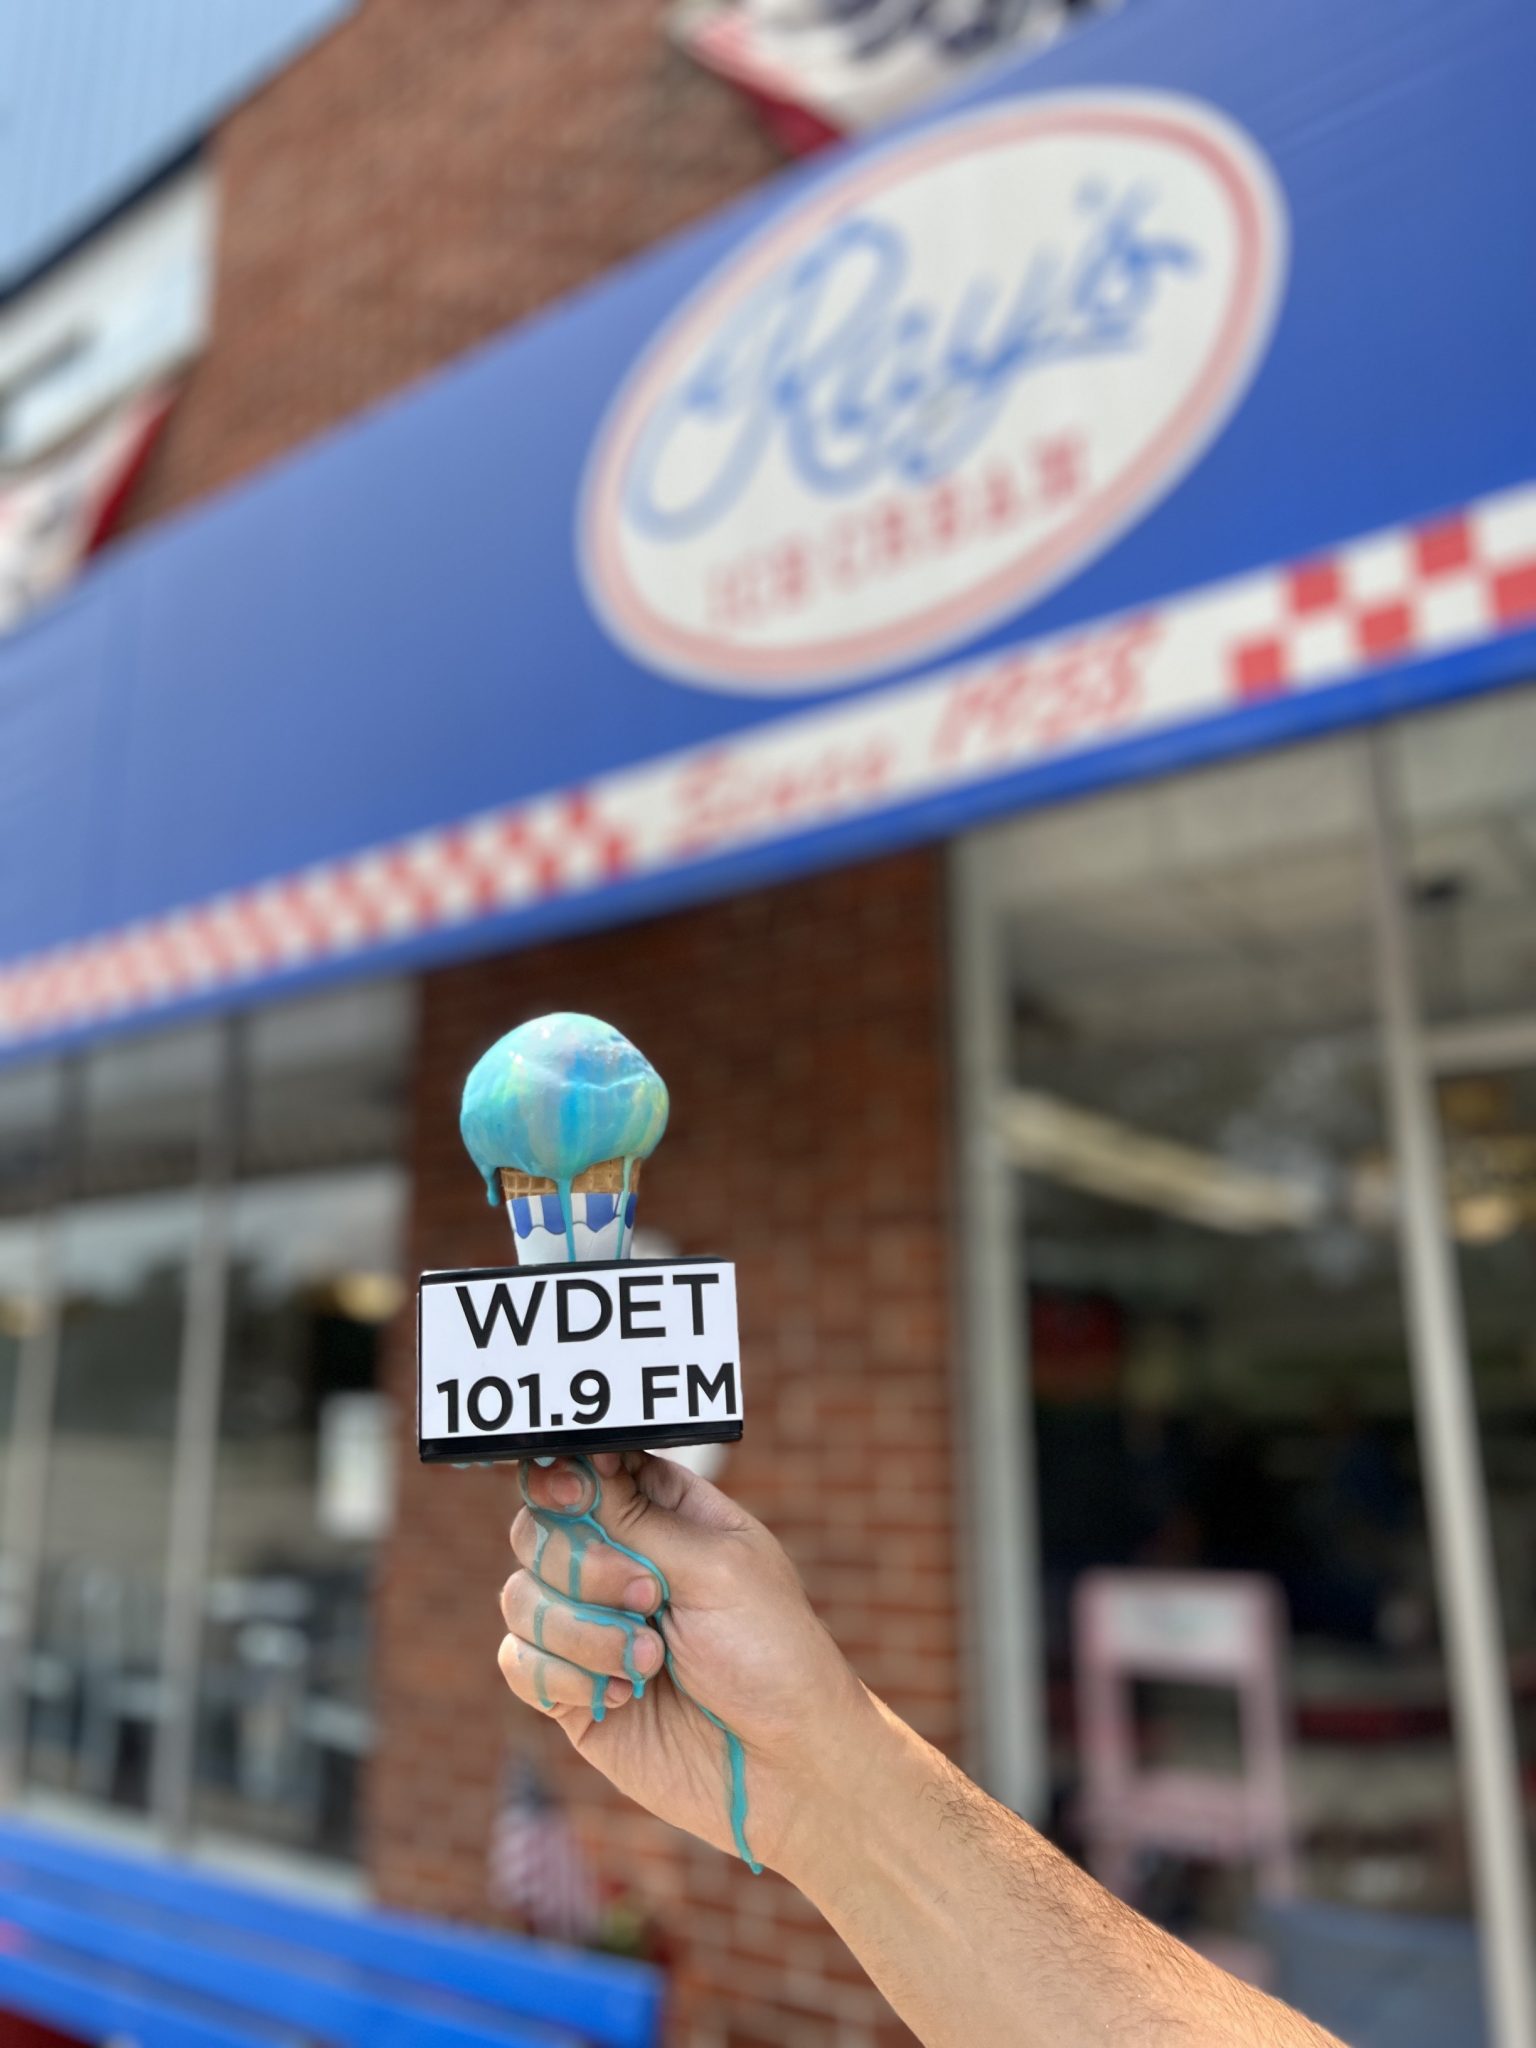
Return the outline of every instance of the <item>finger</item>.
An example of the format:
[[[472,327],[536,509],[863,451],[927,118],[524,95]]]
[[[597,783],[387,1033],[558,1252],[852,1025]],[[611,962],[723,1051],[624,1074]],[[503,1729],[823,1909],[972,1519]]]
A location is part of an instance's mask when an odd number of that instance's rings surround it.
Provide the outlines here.
[[[523,1461],[519,1469],[520,1488],[526,1503],[538,1510],[569,1516],[579,1516],[590,1511],[605,1480],[616,1476],[616,1471],[604,1471],[595,1458],[563,1457],[546,1462]],[[602,1467],[614,1465],[616,1454],[602,1454]]]
[[[579,1456],[576,1462],[589,1462],[602,1476],[612,1476],[620,1469],[624,1454],[619,1452],[597,1452],[582,1460]],[[535,1457],[528,1461],[534,1470],[549,1470],[558,1466],[561,1460],[552,1455]]]
[[[649,1564],[604,1542],[586,1523],[578,1523],[573,1535],[554,1514],[535,1514],[525,1507],[514,1522],[511,1538],[514,1555],[544,1586],[577,1600],[642,1616],[656,1611],[662,1600],[662,1586]]]
[[[504,1636],[498,1652],[498,1665],[511,1692],[527,1704],[549,1714],[563,1708],[581,1708],[597,1720],[603,1719],[607,1711],[624,1705],[634,1696],[629,1682],[600,1673],[595,1674],[537,1648],[514,1633]]]
[[[502,1592],[501,1607],[507,1629],[536,1648],[591,1672],[629,1680],[638,1693],[664,1662],[664,1645],[660,1636],[637,1617],[608,1607],[570,1601],[553,1592],[526,1570],[511,1575]]]
[[[591,1516],[615,1545],[630,1549],[642,1563],[653,1564],[668,1584],[693,1572],[708,1575],[720,1553],[720,1538],[744,1536],[758,1527],[737,1505],[699,1476],[672,1462],[644,1454],[623,1457],[618,1472],[601,1477],[585,1459],[562,1459],[549,1468],[523,1467],[524,1496],[540,1518],[559,1528],[561,1518]]]

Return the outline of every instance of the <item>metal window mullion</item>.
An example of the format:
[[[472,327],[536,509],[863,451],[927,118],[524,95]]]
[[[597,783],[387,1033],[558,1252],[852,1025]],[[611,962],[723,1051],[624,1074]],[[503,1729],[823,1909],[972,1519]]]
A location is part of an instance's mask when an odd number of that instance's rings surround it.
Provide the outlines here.
[[[1367,741],[1366,800],[1382,1049],[1398,1187],[1398,1227],[1418,1440],[1427,1500],[1443,1640],[1446,1645],[1458,1764],[1464,1787],[1485,1988],[1495,2048],[1536,2048],[1536,1979],[1533,1975],[1530,1880],[1510,1685],[1457,1261],[1448,1226],[1441,1132],[1416,987],[1404,865],[1384,740]]]
[[[969,1663],[974,1678],[979,1780],[1004,1804],[1038,1823],[1046,1818],[1050,1792],[1037,1485],[1024,1318],[1027,1285],[1020,1264],[1021,1218],[1018,1175],[1006,1155],[996,1112],[1009,1080],[1003,938],[989,881],[991,853],[988,841],[973,834],[953,842],[950,851],[952,1042],[954,1048],[959,1276],[966,1432],[961,1451],[961,1495],[969,1507],[967,1555],[972,1588]]]
[[[151,1768],[150,1810],[168,1844],[183,1844],[191,1834],[194,1809],[205,1592],[212,1537],[226,1340],[230,1211],[239,1087],[239,1023],[227,1022],[220,1033],[219,1070],[210,1096],[202,1148],[199,1221],[190,1260],[178,1380],[159,1681],[160,1703]]]

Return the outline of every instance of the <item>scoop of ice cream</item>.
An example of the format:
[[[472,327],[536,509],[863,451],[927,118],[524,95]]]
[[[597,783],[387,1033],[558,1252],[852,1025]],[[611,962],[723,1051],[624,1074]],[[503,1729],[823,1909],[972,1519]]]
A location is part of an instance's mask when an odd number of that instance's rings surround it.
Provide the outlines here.
[[[566,1184],[588,1167],[612,1158],[631,1160],[648,1158],[665,1131],[669,1105],[666,1084],[635,1046],[611,1025],[581,1013],[556,1013],[526,1022],[497,1041],[477,1062],[464,1086],[460,1127],[466,1148],[485,1181],[491,1205],[499,1204],[498,1168],[511,1168]]]

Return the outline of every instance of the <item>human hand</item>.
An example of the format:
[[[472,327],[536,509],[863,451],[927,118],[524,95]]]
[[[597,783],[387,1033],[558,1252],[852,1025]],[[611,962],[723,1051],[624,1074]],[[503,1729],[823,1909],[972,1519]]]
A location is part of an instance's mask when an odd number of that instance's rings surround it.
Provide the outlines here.
[[[525,1504],[513,1524],[510,1541],[521,1566],[506,1582],[500,1602],[507,1631],[497,1660],[512,1692],[558,1721],[574,1746],[621,1790],[662,1818],[726,1850],[734,1850],[727,1732],[739,1739],[744,1766],[745,1834],[754,1858],[782,1870],[799,1821],[812,1820],[816,1789],[840,1750],[852,1756],[877,1709],[811,1608],[791,1561],[769,1531],[712,1485],[671,1461],[636,1452],[522,1467]]]
[[[863,1688],[813,1613],[786,1555],[769,1532],[713,1487],[670,1462],[628,1452],[523,1471],[526,1501],[511,1534],[521,1566],[504,1587],[501,1666],[514,1693],[557,1718],[573,1744],[617,1786],[660,1816],[727,1850],[733,1847],[723,1723],[737,1733],[745,1756],[746,1835],[756,1856],[789,1877],[840,1933],[908,2026],[928,2048],[1097,2048],[1110,2039],[1144,2048],[1341,2047],[1310,2023],[1220,1971],[1109,1895],[1017,1815],[997,1804]],[[627,1652],[646,1682],[640,1696],[623,1677]],[[594,1715],[594,1688],[606,1680],[608,1712]],[[670,1595],[652,1578],[637,1556],[664,1573]]]

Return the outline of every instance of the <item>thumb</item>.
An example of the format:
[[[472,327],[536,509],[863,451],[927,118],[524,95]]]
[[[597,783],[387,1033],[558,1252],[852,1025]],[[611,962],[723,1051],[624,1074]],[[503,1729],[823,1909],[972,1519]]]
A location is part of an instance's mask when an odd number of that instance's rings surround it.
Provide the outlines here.
[[[556,1517],[591,1516],[611,1540],[660,1570],[674,1597],[696,1589],[722,1548],[722,1539],[739,1538],[757,1529],[754,1519],[710,1483],[676,1462],[641,1452],[559,1460],[551,1466],[523,1466],[523,1490],[531,1508]]]

